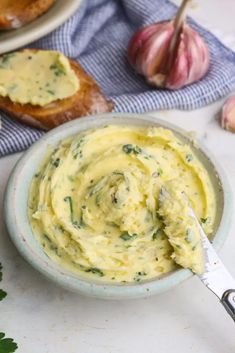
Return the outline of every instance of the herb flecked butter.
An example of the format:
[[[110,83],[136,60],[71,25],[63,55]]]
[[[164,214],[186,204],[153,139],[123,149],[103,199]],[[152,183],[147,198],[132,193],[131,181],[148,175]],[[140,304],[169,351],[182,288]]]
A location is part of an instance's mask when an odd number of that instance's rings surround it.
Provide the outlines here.
[[[173,187],[187,195],[198,218],[202,220],[202,225],[208,236],[212,232],[216,210],[215,194],[208,173],[189,145],[185,144],[169,130],[161,128],[110,125],[97,129],[87,131],[61,141],[44,159],[43,163],[33,179],[30,191],[28,204],[29,218],[33,232],[49,257],[61,265],[80,275],[98,280],[120,283],[131,282],[139,282],[157,277],[176,268],[174,257],[174,250],[165,231],[165,225],[159,210],[159,194],[163,185],[172,180],[177,180]],[[196,244],[190,231],[186,229],[185,240],[187,247],[193,248]]]
[[[17,103],[44,106],[54,101],[64,99],[73,95],[79,90],[79,81],[75,73],[71,67],[68,59],[62,54],[56,51],[42,50],[24,50],[22,51],[6,54],[0,57],[0,96],[7,97],[13,102]]]

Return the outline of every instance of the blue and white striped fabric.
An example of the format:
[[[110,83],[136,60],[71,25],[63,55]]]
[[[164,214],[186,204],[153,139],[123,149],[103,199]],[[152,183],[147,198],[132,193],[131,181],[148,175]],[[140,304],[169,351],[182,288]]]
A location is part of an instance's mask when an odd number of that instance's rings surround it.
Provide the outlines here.
[[[129,39],[135,30],[144,25],[171,18],[176,10],[176,6],[166,0],[94,0],[90,1],[84,1],[79,10],[63,25],[52,33],[30,45],[32,47],[58,50],[70,57],[77,59],[86,70],[95,77],[105,94],[115,102],[115,111],[122,112],[144,112],[152,110],[177,108],[182,109],[194,109],[207,105],[232,91],[235,86],[235,54],[223,45],[210,33],[191,21],[192,26],[200,32],[209,44],[211,55],[211,66],[209,74],[201,81],[178,91],[166,91],[153,89],[146,85],[144,79],[133,72],[127,63],[126,50]],[[42,131],[25,126],[11,119],[2,113],[2,128],[0,132],[0,156],[26,149],[30,145],[42,135]]]

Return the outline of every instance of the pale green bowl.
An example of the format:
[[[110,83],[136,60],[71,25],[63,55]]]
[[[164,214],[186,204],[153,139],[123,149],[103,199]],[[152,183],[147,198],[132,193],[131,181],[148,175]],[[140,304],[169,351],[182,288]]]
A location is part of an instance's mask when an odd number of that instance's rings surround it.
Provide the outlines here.
[[[149,280],[138,284],[122,284],[118,285],[98,282],[88,279],[81,278],[56,264],[44,253],[42,248],[33,235],[28,221],[27,212],[27,204],[29,188],[32,179],[49,145],[55,145],[62,139],[84,130],[109,124],[128,125],[151,126],[161,126],[172,130],[183,140],[189,143],[210,174],[216,194],[218,209],[216,217],[216,230],[213,239],[213,243],[216,250],[220,249],[228,233],[232,212],[232,193],[228,182],[223,170],[218,162],[202,144],[196,149],[185,132],[175,126],[164,121],[153,117],[144,115],[119,113],[102,115],[82,118],[65,124],[53,130],[46,134],[27,151],[19,161],[13,171],[9,180],[5,196],[4,207],[6,225],[12,240],[22,255],[33,267],[52,280],[66,288],[78,293],[94,297],[108,299],[130,299],[150,296],[170,289],[193,275],[189,270],[180,269],[156,279]]]

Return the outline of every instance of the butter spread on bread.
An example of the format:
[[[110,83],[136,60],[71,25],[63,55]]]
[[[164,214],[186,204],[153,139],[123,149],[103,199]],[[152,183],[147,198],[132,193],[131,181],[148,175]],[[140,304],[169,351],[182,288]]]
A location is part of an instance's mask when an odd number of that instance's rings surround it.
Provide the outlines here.
[[[6,54],[0,58],[0,95],[4,97],[9,97],[12,102],[24,104],[31,103],[29,104],[35,105],[44,106],[59,99],[63,99],[72,96],[78,91],[80,86],[78,78],[72,68],[68,59],[61,53],[54,51],[37,50],[39,51],[24,50],[22,51]]]
[[[92,76],[87,74],[77,61],[66,57],[72,70],[76,76],[79,84],[79,87],[75,93],[63,99],[56,99],[56,97],[51,95],[52,102],[43,106],[38,105],[34,105],[30,103],[23,104],[18,102],[14,102],[7,96],[0,95],[0,110],[8,113],[11,117],[31,126],[47,130],[55,127],[68,121],[84,116],[105,113],[113,110],[114,104],[104,96],[98,84]],[[1,59],[2,66],[8,66],[13,58],[12,54],[24,53],[27,58],[42,50],[34,49],[24,49],[15,53],[11,53],[0,57]],[[53,64],[51,68],[50,74],[55,74],[55,78],[59,78],[60,73]],[[25,62],[16,74],[21,75]],[[32,78],[34,78],[36,72],[35,67],[32,72]],[[4,88],[7,83],[8,82],[4,80],[3,84]],[[48,75],[45,75],[47,82],[48,84]],[[44,71],[41,67],[39,71]]]

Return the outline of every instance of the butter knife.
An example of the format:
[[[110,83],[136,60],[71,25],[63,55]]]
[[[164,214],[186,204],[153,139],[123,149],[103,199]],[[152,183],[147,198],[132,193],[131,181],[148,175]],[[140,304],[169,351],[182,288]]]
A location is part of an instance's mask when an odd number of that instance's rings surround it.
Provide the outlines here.
[[[205,268],[204,273],[198,276],[206,287],[212,291],[219,299],[222,304],[228,313],[232,318],[235,322],[235,281],[218,256],[210,242],[207,237],[194,212],[190,205],[190,216],[194,218],[197,224],[201,236],[205,257]]]

